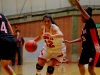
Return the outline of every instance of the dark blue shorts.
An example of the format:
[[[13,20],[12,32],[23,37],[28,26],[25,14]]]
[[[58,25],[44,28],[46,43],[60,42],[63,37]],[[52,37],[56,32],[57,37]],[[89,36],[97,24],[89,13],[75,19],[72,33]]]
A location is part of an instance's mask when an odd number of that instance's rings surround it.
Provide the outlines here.
[[[15,55],[16,51],[16,47],[17,45],[14,37],[0,37],[0,59],[4,60],[8,60],[13,59],[11,58]]]
[[[86,50],[83,49],[81,53],[80,59],[79,60],[79,64],[90,64],[88,65],[92,66],[94,61],[90,62],[89,61],[90,58],[93,58],[94,60],[95,52],[97,52],[93,49],[90,50],[86,49],[88,50],[84,49]]]

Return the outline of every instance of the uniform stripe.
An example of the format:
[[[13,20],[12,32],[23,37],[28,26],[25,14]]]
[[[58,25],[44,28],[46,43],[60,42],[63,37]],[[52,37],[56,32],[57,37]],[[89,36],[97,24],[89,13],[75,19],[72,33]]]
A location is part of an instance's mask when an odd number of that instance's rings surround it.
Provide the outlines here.
[[[90,29],[90,33],[92,37],[93,43],[95,47],[95,49],[98,49],[99,47],[100,46],[97,38],[96,29]],[[95,67],[99,58],[100,52],[100,51],[96,51],[95,57],[94,60],[94,65]]]
[[[90,29],[90,33],[92,37],[92,38],[95,48],[99,47],[99,43],[97,38],[96,31],[95,29]]]
[[[100,52],[97,51],[94,59],[94,65],[95,67],[99,59],[100,53]]]

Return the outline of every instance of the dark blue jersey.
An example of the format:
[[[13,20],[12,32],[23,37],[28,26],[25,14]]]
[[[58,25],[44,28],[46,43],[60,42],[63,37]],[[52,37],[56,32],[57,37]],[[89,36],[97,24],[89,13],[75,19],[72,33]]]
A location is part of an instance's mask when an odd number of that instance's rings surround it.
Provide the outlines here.
[[[87,49],[92,50],[90,49],[95,49],[96,44],[98,44],[99,47],[99,38],[97,30],[96,25],[92,18],[91,18],[87,20],[86,23],[86,24],[83,29],[82,32],[81,39],[82,37],[82,45],[83,49]]]
[[[12,34],[11,34],[8,26],[8,22],[6,18],[3,14],[0,14],[0,37],[7,36],[12,36]]]
[[[0,59],[5,60],[11,60],[13,56],[14,57],[16,53],[16,45],[17,47],[16,41],[14,37],[10,32],[9,26],[8,22],[6,18],[3,14],[0,14]]]

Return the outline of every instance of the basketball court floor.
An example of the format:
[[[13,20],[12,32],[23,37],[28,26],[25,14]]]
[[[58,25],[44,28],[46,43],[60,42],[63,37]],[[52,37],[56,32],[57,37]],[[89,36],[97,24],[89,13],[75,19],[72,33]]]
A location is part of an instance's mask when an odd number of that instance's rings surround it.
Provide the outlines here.
[[[55,67],[55,70],[53,75],[81,75],[79,74],[79,70],[77,64],[78,63],[63,63],[60,65]],[[36,63],[37,62],[24,62],[23,65],[19,65],[11,66],[14,70],[17,75],[36,75],[35,67]],[[0,75],[8,75],[4,70],[0,67]],[[47,65],[46,64],[41,73],[42,75],[46,75],[45,72],[46,74],[46,69]],[[100,68],[95,68],[95,71],[97,75],[100,75]],[[89,75],[88,71],[87,70],[87,65],[85,65],[86,69],[86,74],[84,75]]]

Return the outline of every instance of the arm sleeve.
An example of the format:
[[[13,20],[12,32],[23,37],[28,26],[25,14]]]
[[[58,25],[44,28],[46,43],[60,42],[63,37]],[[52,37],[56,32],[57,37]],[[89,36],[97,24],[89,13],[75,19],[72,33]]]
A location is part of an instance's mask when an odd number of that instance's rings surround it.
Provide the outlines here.
[[[96,29],[94,28],[92,29],[90,29],[90,34],[94,45],[95,49],[99,48],[100,45],[99,44],[98,38],[96,33]]]
[[[99,49],[96,49],[100,47],[99,44],[98,38],[96,33],[96,29],[94,28],[95,29],[90,29],[90,32],[94,46],[96,50],[97,50]],[[99,59],[100,53],[99,51],[97,51],[96,51],[94,59],[94,64],[93,64],[95,67]]]

